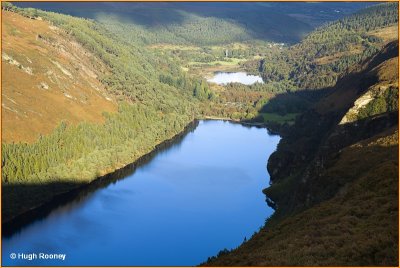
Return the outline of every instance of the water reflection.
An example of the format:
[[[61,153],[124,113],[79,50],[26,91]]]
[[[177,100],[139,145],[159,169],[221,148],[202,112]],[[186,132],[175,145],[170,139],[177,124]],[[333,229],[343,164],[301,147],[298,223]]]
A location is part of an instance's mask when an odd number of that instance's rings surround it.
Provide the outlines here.
[[[3,265],[50,266],[87,265],[102,266],[188,266],[197,265],[224,248],[232,248],[238,246],[245,237],[249,238],[272,212],[267,206],[261,190],[268,186],[268,175],[266,171],[266,162],[270,154],[275,150],[279,137],[268,135],[266,129],[245,127],[241,125],[220,121],[200,121],[199,126],[195,126],[173,143],[160,148],[157,152],[142,159],[141,165],[127,167],[101,179],[61,201],[57,207],[50,208],[28,224],[22,225],[18,232],[9,232],[9,236],[3,237]],[[62,253],[67,254],[65,261],[55,260],[11,260],[9,256],[13,252],[38,253]]]
[[[188,125],[183,132],[174,137],[173,139],[165,141],[157,146],[154,150],[138,159],[137,161],[113,172],[99,178],[88,185],[84,185],[79,188],[53,198],[53,202],[45,204],[42,206],[18,217],[11,223],[3,224],[2,229],[2,236],[8,238],[19,232],[27,226],[35,222],[47,217],[50,213],[54,214],[61,214],[79,208],[84,202],[90,198],[92,193],[99,189],[105,188],[111,184],[115,184],[120,180],[124,179],[134,173],[136,169],[147,164],[156,156],[163,153],[165,151],[176,149],[180,147],[183,140],[187,134],[195,130],[199,123],[197,120]]]
[[[250,85],[256,83],[263,83],[262,77],[254,75],[249,75],[244,72],[218,72],[214,75],[215,76],[207,81],[212,82],[221,85],[225,85],[229,83],[239,83],[247,85]]]

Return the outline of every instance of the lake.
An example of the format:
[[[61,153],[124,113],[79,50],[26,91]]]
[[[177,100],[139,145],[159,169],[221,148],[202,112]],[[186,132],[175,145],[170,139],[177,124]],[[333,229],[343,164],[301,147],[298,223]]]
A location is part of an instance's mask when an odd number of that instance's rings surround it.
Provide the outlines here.
[[[209,82],[215,83],[221,85],[225,85],[229,83],[239,83],[247,85],[250,85],[256,83],[263,83],[262,77],[254,75],[249,75],[244,72],[216,72],[213,78],[206,80]]]
[[[111,175],[106,181],[102,179],[75,195],[72,199],[58,205],[43,215],[8,234],[3,236],[2,242],[3,266],[169,266],[189,266],[198,265],[225,248],[230,249],[237,247],[259,229],[274,211],[267,206],[262,189],[269,186],[269,176],[266,169],[267,160],[276,147],[280,137],[269,133],[265,128],[250,127],[224,121],[200,121],[198,125],[173,143],[155,153],[139,166],[134,168],[130,166]],[[39,259],[39,253],[50,254],[66,254],[65,259]],[[12,253],[17,254],[17,259],[11,259]],[[62,255],[45,255],[58,258]]]

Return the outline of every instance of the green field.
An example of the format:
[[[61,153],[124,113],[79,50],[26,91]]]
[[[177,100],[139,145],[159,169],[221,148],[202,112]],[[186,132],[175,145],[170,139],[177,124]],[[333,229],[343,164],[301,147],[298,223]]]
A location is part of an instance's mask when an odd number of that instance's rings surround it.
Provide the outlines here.
[[[283,124],[285,123],[292,124],[294,123],[296,116],[297,118],[298,113],[289,113],[284,115],[280,115],[275,113],[259,113],[263,116],[264,122],[273,122]]]
[[[227,58],[223,60],[212,61],[207,63],[203,62],[196,62],[194,61],[188,62],[188,65],[198,65],[215,66],[219,66],[217,65],[224,66],[233,66],[238,65],[242,62],[246,61],[246,59],[232,58]]]

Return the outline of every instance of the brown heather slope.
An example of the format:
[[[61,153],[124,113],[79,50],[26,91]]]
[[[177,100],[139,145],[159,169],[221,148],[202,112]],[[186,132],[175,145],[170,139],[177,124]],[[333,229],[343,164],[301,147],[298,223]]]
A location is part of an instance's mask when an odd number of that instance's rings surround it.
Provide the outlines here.
[[[398,266],[398,236],[398,173],[398,130],[395,128],[370,139],[366,140],[343,149],[335,164],[325,171],[324,176],[333,180],[340,178],[347,181],[344,187],[332,198],[293,216],[285,218],[279,222],[263,228],[247,242],[232,252],[222,256],[207,264],[207,266],[379,266]]]
[[[383,40],[378,41],[374,44],[378,47],[383,47],[389,43],[394,41],[398,39],[398,25],[394,25],[390,26],[376,29],[375,30],[366,32],[366,35],[377,37]],[[333,63],[341,58],[345,56],[357,55],[363,52],[363,46],[360,44],[356,45],[352,44],[345,52],[339,52],[328,56],[316,57],[314,61],[317,65],[322,65],[326,64]]]
[[[397,41],[389,43],[377,54],[364,62],[359,66],[357,65],[349,69],[346,75],[339,80],[335,86],[333,93],[329,95],[317,103],[315,109],[319,114],[326,114],[332,112],[346,110],[353,106],[356,99],[360,97],[365,93],[369,91],[379,89],[384,90],[391,86],[398,87],[398,48]]]
[[[280,141],[277,151],[271,155],[268,164],[272,185],[264,190],[269,202],[277,210],[263,228],[244,244],[230,252],[221,252],[217,258],[212,258],[204,265],[211,266],[398,266],[398,234],[398,191],[399,187],[398,136],[398,40],[387,45],[380,52],[340,79],[335,87],[329,90],[328,94],[302,115],[298,116],[294,125],[286,136]],[[350,120],[343,120],[351,111]],[[371,109],[360,113],[373,104]],[[382,112],[381,107],[389,108]],[[382,99],[386,103],[382,107]]]
[[[398,25],[392,25],[394,26],[390,26],[379,29],[372,31],[368,32],[368,34],[375,36],[382,39],[385,44],[389,42],[394,41],[397,39],[398,39]]]
[[[99,81],[99,76],[107,71],[105,66],[90,53],[68,35],[61,30],[44,21],[26,18],[18,14],[2,10],[2,17],[2,142],[34,142],[40,134],[45,135],[51,133],[56,126],[63,120],[73,124],[82,121],[103,122],[102,112],[116,112],[116,103]]]

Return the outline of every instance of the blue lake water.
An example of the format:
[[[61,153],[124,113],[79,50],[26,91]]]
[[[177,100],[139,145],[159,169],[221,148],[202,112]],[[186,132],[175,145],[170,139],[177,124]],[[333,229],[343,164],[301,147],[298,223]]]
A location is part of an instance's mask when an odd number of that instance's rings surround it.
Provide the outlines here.
[[[250,85],[256,83],[263,83],[262,77],[254,75],[249,75],[244,72],[218,72],[216,73],[215,73],[214,77],[210,79],[207,80],[210,82],[215,83],[221,85],[225,85],[229,83],[239,83],[247,85]]]
[[[90,191],[84,191],[72,200],[51,210],[46,216],[37,219],[10,235],[3,237],[2,248],[3,266],[88,266],[188,266],[197,265],[224,248],[230,249],[238,246],[262,226],[273,210],[267,206],[262,189],[268,187],[269,181],[266,165],[269,155],[275,150],[280,137],[269,134],[265,128],[250,127],[223,121],[200,121],[198,127],[166,149],[159,152],[146,163],[125,175],[119,179]],[[37,254],[66,254],[65,260],[45,260],[41,259],[23,260],[21,255],[13,260],[9,257],[11,253]]]

